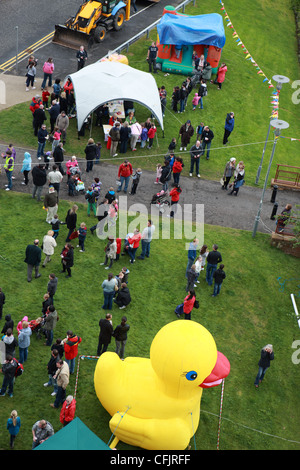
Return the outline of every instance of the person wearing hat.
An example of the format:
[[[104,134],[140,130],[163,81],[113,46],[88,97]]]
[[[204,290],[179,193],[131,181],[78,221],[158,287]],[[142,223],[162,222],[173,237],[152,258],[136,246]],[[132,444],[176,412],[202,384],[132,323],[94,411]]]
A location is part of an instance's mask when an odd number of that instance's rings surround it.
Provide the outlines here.
[[[224,171],[223,180],[222,190],[227,190],[228,185],[231,178],[234,174],[235,169],[236,165],[236,160],[233,156],[226,164]]]
[[[58,207],[58,194],[54,187],[50,185],[49,190],[49,192],[45,195],[44,200],[44,207],[47,211],[47,213],[46,222],[50,224],[52,220],[57,213]]]
[[[234,126],[234,114],[232,111],[231,113],[227,113],[227,114],[225,122],[224,130],[223,145],[226,145],[228,142],[228,138],[233,130]]]
[[[181,152],[184,148],[184,151],[186,151],[187,146],[190,142],[190,140],[194,133],[194,129],[192,125],[190,120],[187,121],[187,122],[180,127],[179,134],[181,137],[181,145],[180,150]]]

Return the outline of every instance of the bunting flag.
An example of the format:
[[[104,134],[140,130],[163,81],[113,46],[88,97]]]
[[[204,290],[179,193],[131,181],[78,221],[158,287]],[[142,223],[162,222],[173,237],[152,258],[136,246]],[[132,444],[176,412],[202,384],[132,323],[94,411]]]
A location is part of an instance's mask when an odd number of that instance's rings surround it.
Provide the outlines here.
[[[241,47],[244,53],[245,55],[246,53],[245,59],[251,62],[256,69],[257,70],[258,70],[257,74],[263,77],[264,77],[262,81],[264,83],[268,84],[268,88],[274,88],[274,86],[269,78],[265,75],[263,71],[258,65],[246,47],[235,29],[229,16],[226,10],[224,2],[220,0],[221,8],[221,10],[224,15],[224,19],[226,20],[227,24],[226,26],[229,27],[234,30],[233,33],[233,37],[236,41],[237,45]]]

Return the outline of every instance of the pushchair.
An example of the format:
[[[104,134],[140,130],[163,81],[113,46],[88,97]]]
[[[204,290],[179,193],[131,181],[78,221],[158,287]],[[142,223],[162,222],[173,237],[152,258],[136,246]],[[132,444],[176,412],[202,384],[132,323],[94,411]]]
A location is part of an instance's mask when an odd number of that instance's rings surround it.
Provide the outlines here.
[[[151,201],[151,204],[155,204],[157,208],[158,208],[160,213],[164,213],[166,208],[170,206],[170,201],[166,198],[168,198],[168,193],[163,190],[159,191],[161,192],[154,194]]]
[[[44,334],[43,327],[42,329],[43,324],[43,320],[42,317],[40,317],[35,320],[31,320],[28,325],[32,331],[32,333],[35,333],[37,338],[37,339],[41,338],[41,335]]]

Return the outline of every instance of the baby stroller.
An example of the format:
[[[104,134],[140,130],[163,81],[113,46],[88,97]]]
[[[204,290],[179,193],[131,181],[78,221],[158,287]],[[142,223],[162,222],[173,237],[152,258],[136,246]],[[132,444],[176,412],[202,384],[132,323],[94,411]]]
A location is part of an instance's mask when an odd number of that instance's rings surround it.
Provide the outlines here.
[[[169,207],[170,205],[170,201],[167,199],[168,195],[164,190],[161,190],[161,191],[152,196],[151,204],[155,204],[157,208],[158,208],[160,213],[164,213],[165,211],[166,206]]]
[[[42,318],[40,317],[35,320],[31,320],[28,325],[32,331],[33,332],[36,334],[37,339],[39,339],[41,336],[43,332],[42,327]]]

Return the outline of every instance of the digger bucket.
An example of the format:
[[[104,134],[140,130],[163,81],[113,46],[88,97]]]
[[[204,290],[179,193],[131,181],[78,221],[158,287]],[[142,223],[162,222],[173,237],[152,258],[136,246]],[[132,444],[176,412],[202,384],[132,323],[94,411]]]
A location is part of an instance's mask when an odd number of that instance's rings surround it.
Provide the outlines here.
[[[91,36],[83,32],[75,30],[70,29],[63,25],[55,25],[55,32],[52,41],[53,43],[58,44],[71,49],[78,50],[82,45],[87,49],[91,45],[92,41]]]

